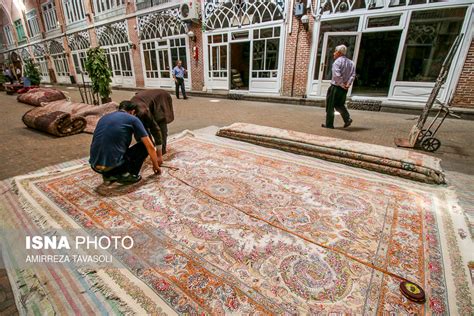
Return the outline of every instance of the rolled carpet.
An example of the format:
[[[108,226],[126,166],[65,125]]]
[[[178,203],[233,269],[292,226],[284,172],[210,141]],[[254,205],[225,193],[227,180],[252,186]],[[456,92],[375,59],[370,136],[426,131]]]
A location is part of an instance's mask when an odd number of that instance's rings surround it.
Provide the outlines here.
[[[60,111],[68,113],[73,117],[77,116],[84,117],[87,122],[87,126],[84,130],[85,133],[93,133],[97,124],[99,119],[104,115],[116,111],[118,108],[118,104],[114,102],[98,105],[93,105],[82,103],[74,102],[66,100],[59,100],[54,102],[44,103],[41,105],[49,111]]]
[[[352,141],[297,132],[275,128],[244,123],[235,123],[229,126],[219,129],[217,136],[224,137],[299,154],[344,164],[356,167],[427,183],[441,184],[445,183],[445,177],[438,158],[416,152]]]
[[[61,91],[56,89],[48,88],[34,88],[29,90],[25,93],[21,94],[17,97],[17,101],[31,105],[36,106],[41,106],[41,103],[46,102],[50,102],[60,100],[66,100],[66,95]]]
[[[31,128],[45,132],[60,137],[68,136],[80,133],[85,129],[87,123],[84,117],[76,116],[72,116],[68,113],[61,111],[50,111],[42,107],[37,107],[25,113],[22,118],[25,125]]]

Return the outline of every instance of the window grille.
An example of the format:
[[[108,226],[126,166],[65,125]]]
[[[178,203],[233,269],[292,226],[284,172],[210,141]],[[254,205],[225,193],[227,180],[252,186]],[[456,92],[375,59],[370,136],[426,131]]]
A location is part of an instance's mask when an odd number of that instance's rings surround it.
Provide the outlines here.
[[[279,0],[276,1],[272,0],[268,1],[258,0],[222,1],[223,0],[208,0],[205,2],[204,13],[204,24],[205,28],[210,30],[241,26],[261,23],[273,21],[283,20],[284,16],[284,9],[285,1]]]
[[[40,31],[37,14],[36,15],[36,10],[32,10],[26,14],[28,27],[31,35],[32,37],[37,35],[41,32]]]
[[[125,21],[122,21],[99,27],[95,30],[98,38],[99,46],[112,46],[120,44],[128,43],[128,36],[127,27]]]
[[[170,37],[178,35],[187,34],[188,30],[186,24],[182,22],[179,18],[179,13],[177,8],[173,9],[167,10],[166,11],[158,12],[143,16],[139,17],[139,28],[140,38],[143,40],[161,38]]]

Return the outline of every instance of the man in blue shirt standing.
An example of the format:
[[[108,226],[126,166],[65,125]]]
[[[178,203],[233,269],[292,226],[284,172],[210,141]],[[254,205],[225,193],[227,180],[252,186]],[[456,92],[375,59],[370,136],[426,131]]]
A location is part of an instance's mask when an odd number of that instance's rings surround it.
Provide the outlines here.
[[[326,100],[326,123],[321,125],[323,127],[333,129],[334,127],[334,110],[336,109],[341,115],[344,121],[344,128],[348,127],[353,123],[349,113],[345,105],[346,97],[347,93],[355,78],[355,65],[350,59],[346,57],[347,49],[346,45],[340,45],[335,48],[333,56],[335,61],[332,66],[332,76],[331,85],[327,91]]]
[[[104,182],[117,182],[125,184],[134,183],[141,180],[139,173],[144,161],[148,155],[150,156],[155,174],[161,174],[160,164],[162,163],[162,158],[158,157],[153,144],[143,124],[135,115],[136,109],[136,105],[129,101],[123,101],[120,105],[119,111],[108,114],[102,117],[98,123],[94,133],[90,150],[90,158],[89,162],[93,170],[103,175]],[[129,148],[133,135],[137,143]]]
[[[181,87],[182,94],[184,99],[187,99],[184,82],[184,76],[187,71],[182,65],[182,61],[178,59],[176,66],[173,68],[172,73],[175,82],[176,90],[176,95],[179,100],[179,87]]]

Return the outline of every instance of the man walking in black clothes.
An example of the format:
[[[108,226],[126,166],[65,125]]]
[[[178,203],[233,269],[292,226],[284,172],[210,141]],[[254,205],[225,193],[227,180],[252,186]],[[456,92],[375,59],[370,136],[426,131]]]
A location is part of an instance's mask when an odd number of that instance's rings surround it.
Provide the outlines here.
[[[344,121],[344,128],[348,127],[353,123],[345,104],[347,93],[355,78],[355,68],[354,64],[350,59],[346,57],[347,49],[346,45],[340,45],[335,48],[333,56],[335,60],[332,67],[332,76],[331,85],[327,91],[326,102],[326,123],[321,125],[323,127],[333,129],[334,127],[334,110],[336,109],[341,115]]]
[[[173,68],[172,73],[175,82],[176,90],[176,96],[179,100],[179,88],[181,87],[182,94],[184,99],[187,99],[184,82],[184,76],[187,71],[182,65],[182,61],[178,59],[176,66]]]

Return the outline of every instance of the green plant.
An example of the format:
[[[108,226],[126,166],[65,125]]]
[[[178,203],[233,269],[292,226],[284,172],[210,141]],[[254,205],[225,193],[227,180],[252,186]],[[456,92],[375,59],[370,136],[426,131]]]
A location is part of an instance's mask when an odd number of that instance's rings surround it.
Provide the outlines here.
[[[41,74],[39,70],[38,65],[31,60],[32,59],[27,59],[25,62],[24,72],[24,76],[30,79],[31,85],[35,85],[36,86],[40,84],[41,80]]]
[[[96,48],[92,48],[87,51],[87,57],[85,66],[90,78],[92,82],[92,89],[94,93],[98,93],[103,99],[109,98],[111,92],[111,88],[110,86],[112,73],[110,68],[108,64],[107,57],[105,52],[102,48],[98,47]]]

